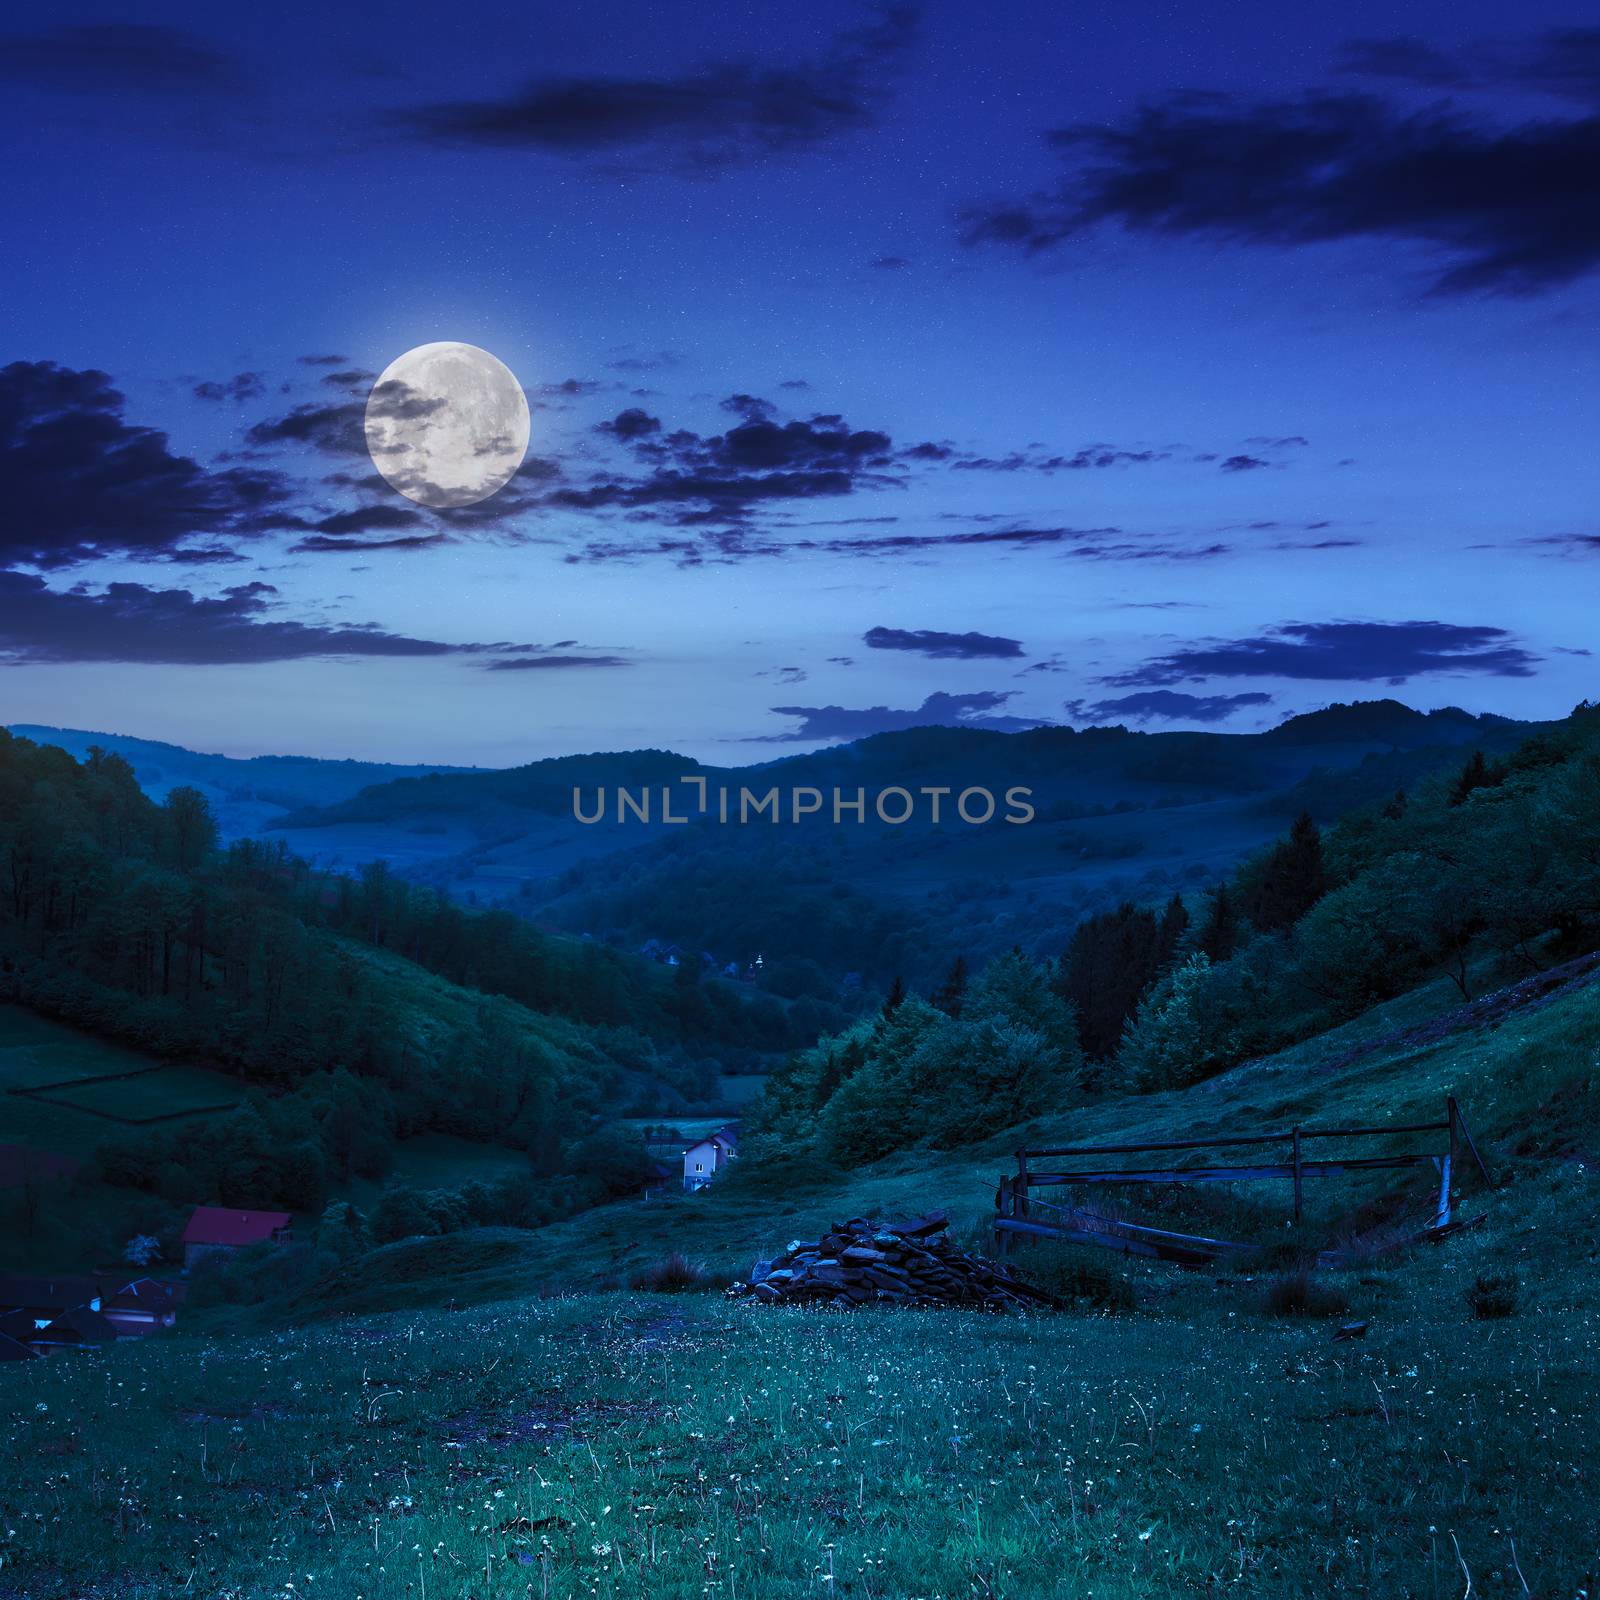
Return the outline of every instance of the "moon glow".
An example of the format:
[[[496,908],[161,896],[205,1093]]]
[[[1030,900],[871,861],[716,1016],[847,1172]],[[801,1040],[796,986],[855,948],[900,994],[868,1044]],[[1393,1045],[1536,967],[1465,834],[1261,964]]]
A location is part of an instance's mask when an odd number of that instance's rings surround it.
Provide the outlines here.
[[[391,486],[417,503],[436,508],[460,507],[484,500],[501,490],[519,468],[529,443],[530,417],[526,398],[513,372],[489,352],[467,343],[444,341],[421,345],[400,356],[384,371],[368,397],[365,414],[365,438],[374,465]]]

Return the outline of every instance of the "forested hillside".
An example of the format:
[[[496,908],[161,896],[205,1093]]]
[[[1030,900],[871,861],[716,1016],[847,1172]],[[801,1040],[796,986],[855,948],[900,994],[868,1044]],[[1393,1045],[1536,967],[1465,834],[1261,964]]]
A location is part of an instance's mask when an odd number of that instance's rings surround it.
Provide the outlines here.
[[[896,977],[931,988],[958,954],[977,965],[1017,944],[1038,957],[1054,956],[1076,923],[1132,899],[1145,904],[1221,879],[1303,809],[1326,821],[1455,763],[1472,747],[1502,755],[1528,736],[1530,725],[1448,709],[1424,714],[1390,700],[1300,715],[1267,734],[1145,733],[1122,727],[1050,727],[1017,733],[934,727],[895,732],[746,768],[711,768],[662,751],[569,757],[496,773],[447,774],[381,785],[328,808],[300,811],[286,821],[295,848],[324,860],[385,858],[408,877],[491,902],[630,950],[654,939],[712,953],[721,964],[764,958],[764,986],[777,995],[833,1000],[853,977],[881,992]],[[694,791],[677,781],[688,774],[716,789],[811,785],[826,794],[926,786],[1028,787],[1038,816],[1026,825],[967,826],[924,810],[904,825],[835,823],[827,812],[782,825],[663,824],[658,791],[673,788],[681,815]],[[649,822],[616,817],[616,791],[651,789],[658,801]],[[590,809],[602,793],[611,803],[603,822],[583,827],[573,821],[573,790]]]
[[[912,1144],[958,1145],[990,1129],[1065,1108],[1087,1095],[1174,1089],[1330,1028],[1430,979],[1445,977],[1467,1001],[1480,980],[1511,981],[1600,948],[1600,708],[1586,705],[1497,760],[1476,749],[1456,768],[1350,814],[1326,831],[1303,813],[1282,838],[1190,905],[1176,896],[1163,907],[1128,903],[1082,922],[1053,962],[1016,951],[993,962],[971,983],[960,961],[926,998],[895,987],[881,1011],[798,1055],[768,1086],[764,1125],[781,1148],[809,1147],[839,1162],[869,1159]]]
[[[396,1140],[430,1129],[522,1147],[546,1178],[574,1169],[573,1148],[610,1116],[702,1098],[718,1073],[815,1038],[820,1012],[795,1016],[780,1002],[704,975],[696,962],[673,972],[588,942],[547,935],[505,913],[472,914],[373,865],[357,879],[314,871],[279,844],[239,841],[222,850],[205,796],[180,785],[159,806],[142,793],[126,760],[98,750],[80,764],[62,751],[0,734],[0,996],[157,1056],[205,1063],[238,1076],[249,1095],[235,1115],[173,1134],[142,1133],[110,1140],[100,1163],[108,1177],[190,1199],[314,1208],[330,1183],[350,1174],[382,1175]],[[582,1170],[607,1168],[592,1152]]]

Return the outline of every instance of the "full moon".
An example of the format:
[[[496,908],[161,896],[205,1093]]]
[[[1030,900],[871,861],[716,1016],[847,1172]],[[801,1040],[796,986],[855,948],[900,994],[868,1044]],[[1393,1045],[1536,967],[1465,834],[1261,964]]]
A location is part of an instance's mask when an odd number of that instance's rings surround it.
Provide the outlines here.
[[[373,464],[392,487],[416,502],[434,508],[460,507],[482,501],[501,490],[520,466],[529,441],[530,417],[525,394],[513,373],[493,355],[471,344],[446,341],[417,346],[392,362],[372,388],[365,411],[365,436]]]

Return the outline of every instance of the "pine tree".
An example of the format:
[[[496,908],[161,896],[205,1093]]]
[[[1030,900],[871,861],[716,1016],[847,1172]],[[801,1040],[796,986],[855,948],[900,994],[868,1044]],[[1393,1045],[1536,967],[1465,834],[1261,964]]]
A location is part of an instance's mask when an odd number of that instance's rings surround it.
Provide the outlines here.
[[[890,1016],[899,1008],[906,998],[906,990],[902,976],[896,973],[882,1008],[882,1014],[886,1017]]]
[[[954,1018],[960,1018],[968,983],[968,969],[964,956],[957,955],[941,985],[932,996],[932,1005]]]
[[[1482,750],[1475,750],[1454,780],[1449,793],[1449,803],[1452,807],[1462,805],[1477,789],[1497,786],[1503,782],[1508,774],[1506,768],[1499,763],[1489,764]]]
[[[1159,940],[1160,958],[1163,965],[1170,963],[1176,954],[1179,944],[1190,925],[1190,915],[1180,893],[1175,892],[1164,911],[1159,928]]]
[[[1219,882],[1210,897],[1205,917],[1196,936],[1195,947],[1213,963],[1220,963],[1230,958],[1238,948],[1241,937],[1240,917],[1235,902],[1226,882]]]
[[[1308,812],[1303,812],[1294,821],[1287,839],[1278,843],[1244,873],[1248,912],[1253,923],[1262,931],[1283,931],[1293,926],[1327,891],[1320,830]]]

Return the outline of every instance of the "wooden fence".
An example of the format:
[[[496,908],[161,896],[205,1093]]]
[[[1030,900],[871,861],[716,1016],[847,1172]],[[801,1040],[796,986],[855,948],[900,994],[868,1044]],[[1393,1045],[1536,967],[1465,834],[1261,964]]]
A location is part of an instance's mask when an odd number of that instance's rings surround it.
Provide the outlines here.
[[[1495,1184],[1454,1097],[1447,1097],[1443,1120],[1381,1127],[1320,1128],[1297,1125],[1280,1132],[1145,1143],[1018,1149],[1016,1174],[1002,1177],[996,1195],[995,1239],[1003,1255],[1015,1238],[1033,1236],[1097,1246],[1197,1266],[1251,1248],[1243,1243],[1149,1227],[1034,1195],[1039,1188],[1140,1184],[1184,1184],[1275,1180],[1292,1184],[1294,1220],[1302,1221],[1306,1182],[1356,1173],[1433,1167],[1439,1175],[1438,1199],[1426,1227],[1386,1242],[1390,1246],[1443,1235],[1467,1224],[1453,1217],[1452,1187],[1464,1152],[1490,1189]],[[1044,1168],[1039,1163],[1201,1152],[1276,1151],[1283,1159],[1189,1165],[1167,1160],[1155,1166]],[[1439,1149],[1322,1158],[1306,1153],[1328,1140],[1355,1142],[1428,1134],[1445,1134]],[[1330,1265],[1346,1252],[1322,1252]]]

